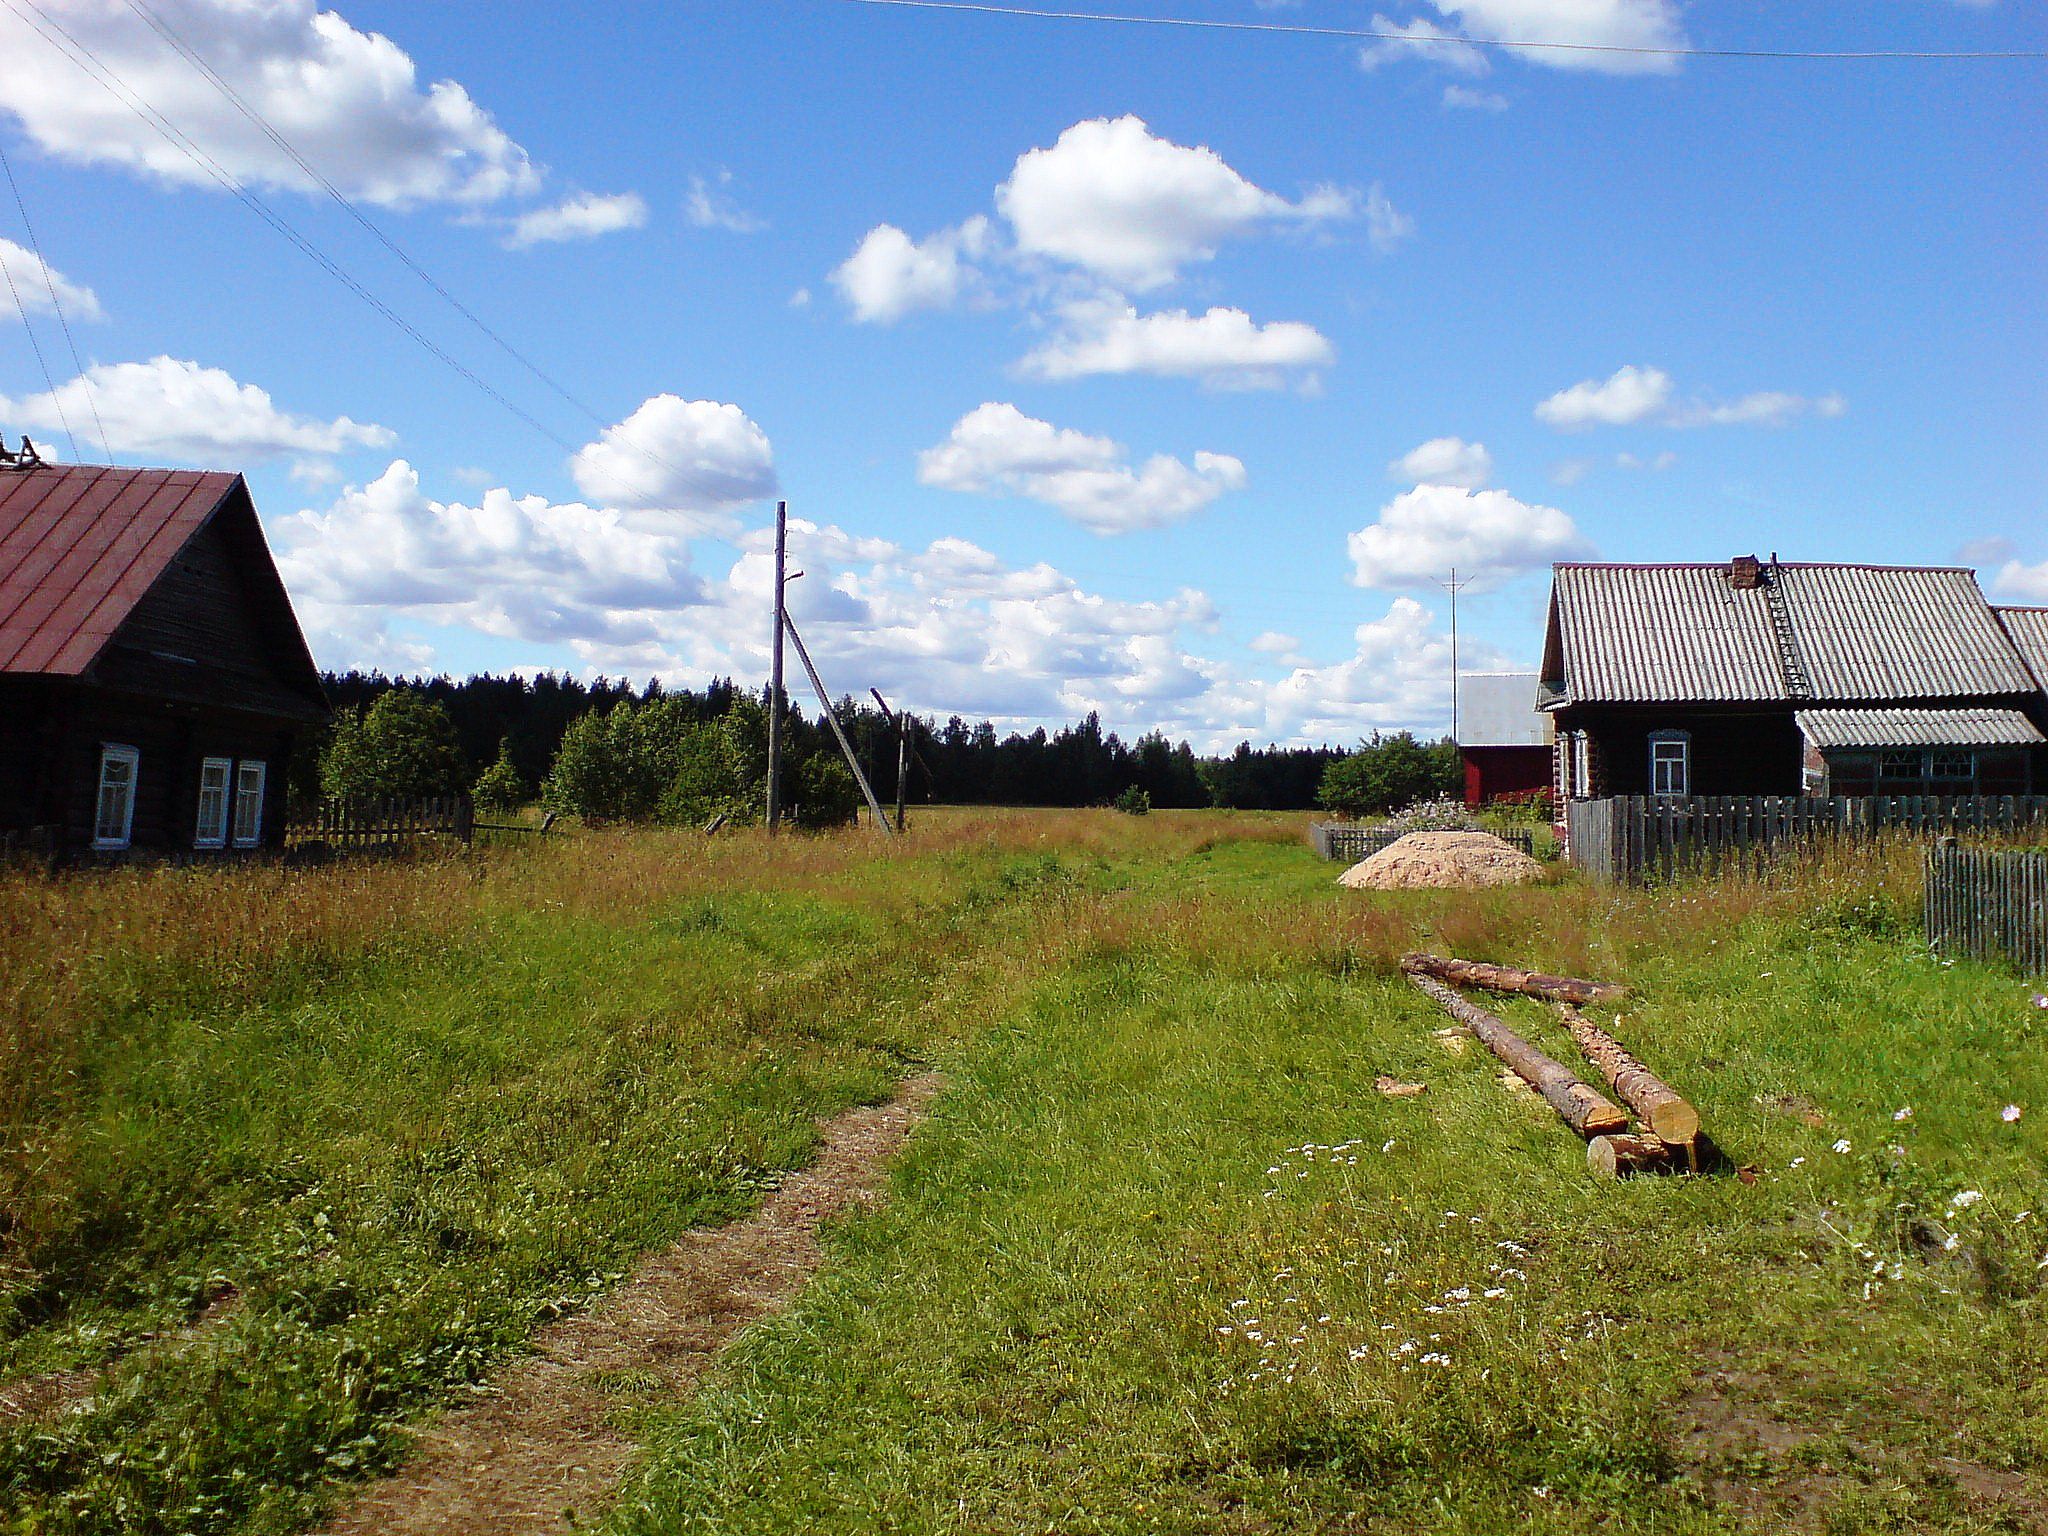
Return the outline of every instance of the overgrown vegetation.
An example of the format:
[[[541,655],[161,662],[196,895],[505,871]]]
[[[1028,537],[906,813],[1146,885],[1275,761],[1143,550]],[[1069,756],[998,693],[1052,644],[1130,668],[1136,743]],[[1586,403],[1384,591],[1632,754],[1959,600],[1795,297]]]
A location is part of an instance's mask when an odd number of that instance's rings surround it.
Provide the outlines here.
[[[614,1530],[1724,1532],[2029,1531],[2048,1508],[2044,1010],[2015,978],[1926,958],[1911,927],[1917,865],[1909,849],[1833,850],[1764,878],[1616,892],[1572,883],[1508,892],[1343,893],[1301,843],[1299,817],[928,814],[906,842],[595,831],[476,860],[0,882],[0,1107],[5,1123],[2,1385],[105,1372],[85,1411],[0,1426],[0,1531],[284,1531],[305,1523],[334,1488],[391,1463],[419,1411],[478,1382],[536,1326],[690,1224],[734,1215],[811,1147],[815,1116],[879,1095],[915,1062],[942,1065],[950,1085],[898,1171],[892,1205],[836,1227],[827,1268],[788,1315],[757,1328],[689,1402],[621,1399],[649,1454],[611,1518]],[[1590,1183],[1580,1146],[1545,1109],[1504,1094],[1484,1053],[1444,1051],[1433,1010],[1392,974],[1392,957],[1416,944],[1630,981],[1639,990],[1615,1031],[1694,1098],[1743,1177]],[[1503,1002],[1521,1029],[1570,1052],[1544,1009]],[[1373,1094],[1377,1071],[1430,1085],[1413,1100]]]
[[[1444,801],[1460,792],[1462,773],[1457,746],[1448,740],[1425,745],[1406,731],[1387,736],[1376,732],[1352,752],[1329,762],[1322,775],[1316,803],[1343,817],[1379,816],[1413,805]]]

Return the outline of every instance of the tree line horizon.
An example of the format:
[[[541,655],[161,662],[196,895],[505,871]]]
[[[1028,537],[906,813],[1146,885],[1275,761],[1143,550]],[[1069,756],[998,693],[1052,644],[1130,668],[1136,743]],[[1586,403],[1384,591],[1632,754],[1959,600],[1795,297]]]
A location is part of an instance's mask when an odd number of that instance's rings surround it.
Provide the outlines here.
[[[992,721],[918,716],[907,798],[913,803],[1080,807],[1133,801],[1141,794],[1152,807],[1266,810],[1328,809],[1351,815],[1373,814],[1456,793],[1461,773],[1455,746],[1446,738],[1425,744],[1408,732],[1368,736],[1356,747],[1254,747],[1247,738],[1229,753],[1204,755],[1154,729],[1127,743],[1093,712],[1069,725],[1000,734]],[[765,710],[767,689],[743,690],[731,678],[713,677],[701,691],[602,677],[587,681],[559,673],[417,677],[353,670],[322,675],[338,723],[355,720],[384,695],[404,691],[439,705],[451,727],[458,762],[443,752],[436,792],[468,792],[487,776],[492,796],[538,795],[576,721],[626,704],[709,724],[727,718],[738,703]],[[847,696],[835,711],[879,797],[889,802],[895,793],[896,727],[872,704]],[[786,698],[784,722],[792,760],[838,754],[822,715],[812,716]],[[293,789],[308,798],[321,793],[321,763],[336,729],[332,726],[306,745],[294,767]]]

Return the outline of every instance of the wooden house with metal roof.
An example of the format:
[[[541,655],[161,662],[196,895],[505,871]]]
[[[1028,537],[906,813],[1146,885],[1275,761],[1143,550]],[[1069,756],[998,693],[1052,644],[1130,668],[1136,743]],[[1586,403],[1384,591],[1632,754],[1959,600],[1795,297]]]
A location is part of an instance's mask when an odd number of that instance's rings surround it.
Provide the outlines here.
[[[238,474],[46,464],[26,455],[0,455],[0,841],[64,856],[117,856],[130,850],[212,857],[277,845],[282,841],[286,766],[299,734],[329,717],[320,679],[267,546],[247,486]]]
[[[1561,800],[1626,795],[2025,794],[2048,787],[2048,610],[1993,609],[1969,569],[1784,563],[1749,556],[1723,564],[1561,564],[1554,569],[1539,700],[1554,721],[1556,786]]]

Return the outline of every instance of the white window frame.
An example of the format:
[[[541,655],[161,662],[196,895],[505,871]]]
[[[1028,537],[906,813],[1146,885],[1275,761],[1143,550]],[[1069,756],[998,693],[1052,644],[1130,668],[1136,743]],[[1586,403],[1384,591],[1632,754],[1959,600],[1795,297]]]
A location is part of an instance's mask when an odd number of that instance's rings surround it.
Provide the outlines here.
[[[118,743],[103,743],[96,787],[93,846],[97,850],[109,851],[127,849],[131,844],[135,803],[139,780],[139,750],[131,746]],[[109,787],[107,776],[109,766],[116,762],[124,764],[127,771],[124,799],[121,810],[121,824],[118,836],[108,835],[103,829],[106,823],[105,802]]]
[[[1691,794],[1690,755],[1690,733],[1682,730],[1664,730],[1651,733],[1648,740],[1649,762],[1649,793],[1655,797],[1686,797]],[[1678,788],[1660,787],[1660,769],[1675,765]],[[1662,749],[1673,747],[1679,748],[1675,756],[1665,756]]]
[[[1593,790],[1590,733],[1583,729],[1570,734],[1569,770],[1570,784],[1568,792],[1570,799],[1591,799]]]
[[[227,845],[233,797],[234,761],[225,757],[206,757],[201,761],[193,846],[198,849],[220,849]],[[207,775],[216,768],[219,773],[219,785],[210,791]],[[213,814],[209,825],[209,793],[213,795]]]
[[[258,847],[261,841],[265,795],[267,790],[267,763],[259,760],[243,760],[237,763],[233,780],[232,813],[231,827],[234,847],[244,849]],[[250,792],[245,789],[244,780],[253,774],[254,813],[245,832],[242,812],[245,795]]]

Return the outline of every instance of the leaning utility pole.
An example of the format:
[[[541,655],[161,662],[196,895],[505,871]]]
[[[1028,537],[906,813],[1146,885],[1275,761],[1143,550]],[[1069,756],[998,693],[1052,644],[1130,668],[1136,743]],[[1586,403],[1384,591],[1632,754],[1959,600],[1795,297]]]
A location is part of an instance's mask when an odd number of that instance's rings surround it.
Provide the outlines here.
[[[776,517],[773,605],[773,627],[767,751],[767,827],[771,836],[777,832],[781,817],[781,781],[784,698],[784,654],[787,511],[786,501],[778,501]]]
[[[882,712],[884,719],[895,726],[897,738],[897,781],[895,807],[896,830],[901,833],[906,830],[907,781],[909,762],[909,731],[912,718],[907,714],[899,715],[892,711],[878,689],[871,687],[870,692]]]

